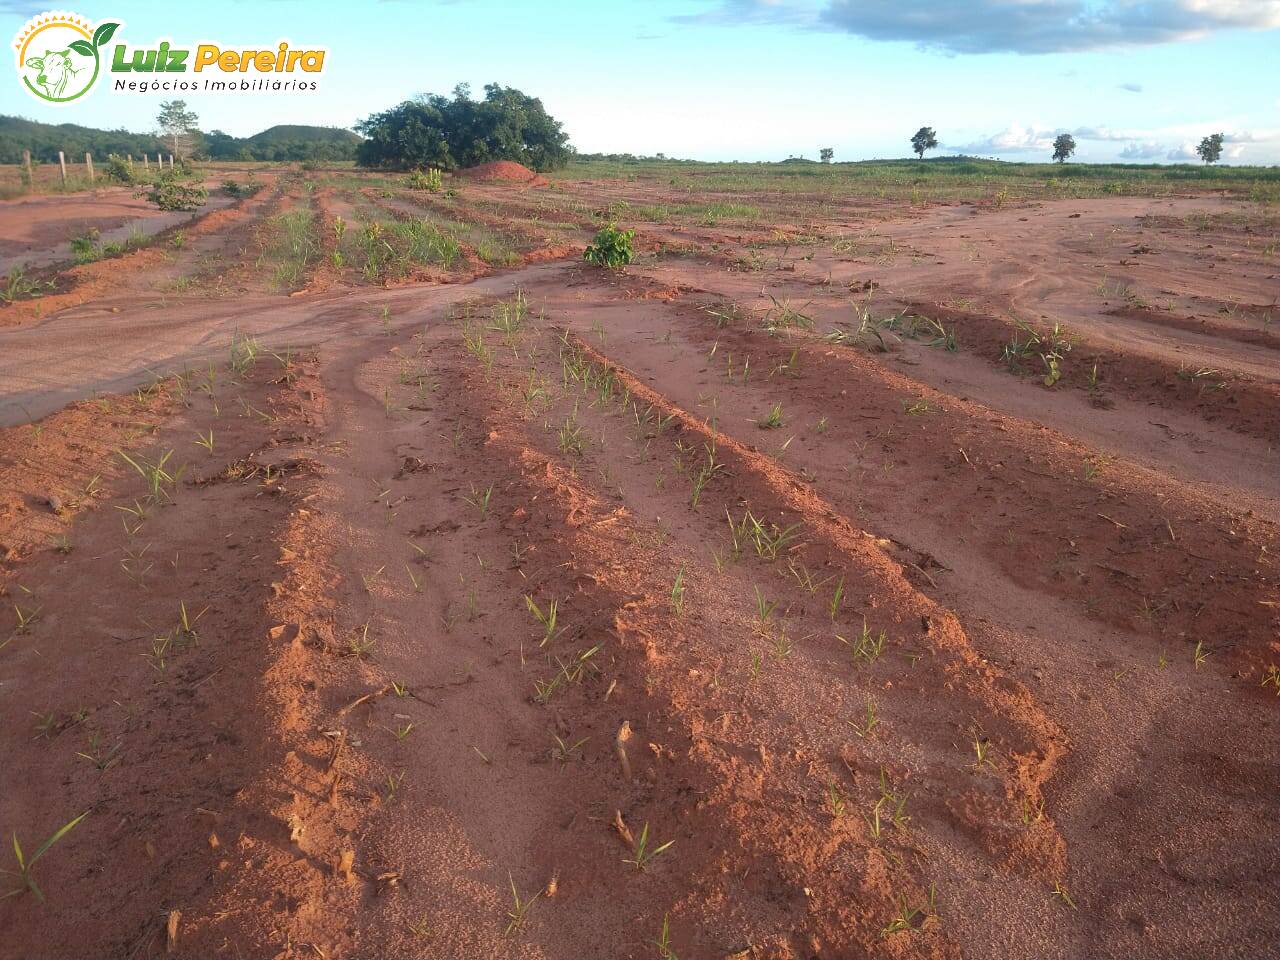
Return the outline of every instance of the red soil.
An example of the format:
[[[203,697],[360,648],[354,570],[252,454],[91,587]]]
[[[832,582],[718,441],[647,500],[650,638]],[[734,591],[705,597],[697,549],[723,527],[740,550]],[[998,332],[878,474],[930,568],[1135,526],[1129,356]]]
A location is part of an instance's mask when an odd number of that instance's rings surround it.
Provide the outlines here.
[[[548,181],[520,163],[502,160],[479,165],[459,171],[458,175],[475,181],[494,182],[525,183],[536,186],[545,185]]]

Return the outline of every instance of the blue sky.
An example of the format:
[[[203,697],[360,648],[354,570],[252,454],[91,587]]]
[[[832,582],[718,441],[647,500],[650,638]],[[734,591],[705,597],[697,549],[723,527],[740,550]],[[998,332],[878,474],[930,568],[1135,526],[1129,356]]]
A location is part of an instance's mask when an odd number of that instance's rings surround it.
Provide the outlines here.
[[[1014,159],[1047,159],[1055,132],[1073,132],[1081,161],[1178,159],[1207,132],[1227,132],[1225,162],[1280,164],[1280,0],[658,0],[651,2],[379,2],[260,0],[256,2],[62,4],[94,22],[116,18],[126,23],[114,40],[141,47],[168,36],[177,44],[207,40],[229,46],[324,45],[330,52],[318,93],[283,95],[188,94],[202,127],[245,136],[278,122],[344,126],[420,92],[448,92],[461,81],[477,91],[494,80],[540,97],[582,151],[656,153],[700,159],[779,159],[834,147],[837,160],[906,155],[911,132],[925,123],[936,128],[943,150]],[[13,76],[0,84],[0,112],[49,121],[148,130],[163,95],[116,94],[101,83],[86,100],[55,109],[28,97]],[[13,36],[43,4],[0,0],[5,37]]]

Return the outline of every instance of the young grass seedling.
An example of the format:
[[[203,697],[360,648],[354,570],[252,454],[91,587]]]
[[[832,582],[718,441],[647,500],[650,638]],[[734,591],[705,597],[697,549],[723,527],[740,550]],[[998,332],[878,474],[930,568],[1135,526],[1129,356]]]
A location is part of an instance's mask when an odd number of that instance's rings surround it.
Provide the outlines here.
[[[873,701],[867,700],[865,708],[865,712],[863,720],[859,723],[849,722],[857,736],[861,738],[865,738],[869,736],[879,724],[876,707]]]
[[[860,635],[851,642],[838,634],[836,639],[850,648],[851,653],[855,661],[860,660],[869,665],[873,664],[880,656],[887,641],[887,634],[883,630],[877,635],[872,634],[865,620]]]
[[[661,933],[658,939],[653,942],[657,949],[659,960],[679,960],[671,945],[669,926],[669,919],[668,915],[664,915]]]
[[[512,877],[509,872],[509,882],[513,900],[513,908],[508,913],[509,922],[503,935],[510,936],[522,929],[529,910],[542,891],[536,893],[526,901],[521,899]]]
[[[486,518],[494,487],[492,482],[485,491],[478,491],[474,484],[471,487],[472,496],[461,498],[466,502],[478,510],[482,521]]]
[[[545,610],[538,605],[531,595],[525,595],[526,607],[543,629],[545,633],[539,643],[539,647],[544,647],[558,636],[562,631],[557,631],[558,609],[558,600],[553,599],[548,602]]]
[[[367,656],[376,641],[369,637],[369,625],[366,623],[362,625],[360,635],[351,637],[348,641],[347,650],[347,654],[354,657],[359,658]]]
[[[682,616],[685,604],[685,576],[686,568],[683,564],[677,571],[670,597],[671,606],[677,616]]]
[[[917,930],[925,918],[936,914],[936,896],[934,888],[930,886],[928,902],[919,908],[910,906],[904,894],[899,901],[900,908],[899,912],[882,931],[882,937],[886,938],[898,932]]]
[[[767,600],[757,585],[754,589],[756,600],[757,626],[761,633],[765,632],[769,621],[772,617],[778,605],[778,601]]]
[[[64,825],[42,843],[29,859],[25,857],[16,830],[13,834],[12,844],[17,866],[16,870],[5,869],[0,872],[18,878],[20,885],[0,895],[0,900],[30,892],[42,904],[46,898],[32,875],[32,868],[48,851],[51,847],[62,839],[88,815],[87,811]]]
[[[989,758],[990,748],[990,741],[980,736],[974,739],[974,745],[976,757],[974,765],[974,769],[980,769],[984,765],[996,769],[994,762]]]
[[[589,737],[584,737],[572,743],[567,742],[557,735],[553,735],[556,745],[551,751],[552,757],[562,763],[566,763],[570,761],[575,753],[581,753],[582,746],[588,741]]]
[[[779,403],[773,406],[769,412],[757,422],[757,426],[761,429],[775,429],[783,426],[782,405]]]
[[[656,858],[673,845],[674,841],[668,841],[654,848],[649,848],[649,825],[647,820],[639,836],[635,839],[631,858],[625,858],[622,862],[632,864],[640,871],[644,871],[652,862]]]
[[[78,751],[77,756],[92,762],[100,772],[104,772],[119,761],[119,753],[122,746],[122,741],[109,749],[103,749],[100,733],[95,732],[90,735],[88,744],[87,751]]]

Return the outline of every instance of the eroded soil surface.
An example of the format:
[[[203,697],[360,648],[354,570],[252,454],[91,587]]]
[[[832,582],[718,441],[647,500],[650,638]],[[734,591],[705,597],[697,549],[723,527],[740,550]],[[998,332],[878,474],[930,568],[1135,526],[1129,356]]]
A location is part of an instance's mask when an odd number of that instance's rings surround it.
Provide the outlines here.
[[[455,183],[433,195],[389,177],[279,171],[260,190],[123,255],[41,273],[46,289],[0,309],[0,829],[30,856],[59,828],[86,814],[29,868],[45,900],[5,874],[0,957],[1036,958],[1266,957],[1280,935],[1279,736],[1280,315],[1275,211],[1218,197],[908,205],[875,198],[678,192],[659,182]],[[618,273],[577,262],[598,224],[613,219],[637,228],[638,259]]]

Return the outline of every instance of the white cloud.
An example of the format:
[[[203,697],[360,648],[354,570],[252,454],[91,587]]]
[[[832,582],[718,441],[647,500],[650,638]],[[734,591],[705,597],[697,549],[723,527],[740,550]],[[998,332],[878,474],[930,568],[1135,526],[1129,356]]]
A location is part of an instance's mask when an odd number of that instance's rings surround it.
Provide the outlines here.
[[[1003,130],[980,140],[967,144],[949,147],[962,153],[983,155],[996,154],[1023,153],[1052,150],[1055,132],[1014,123]]]
[[[1118,88],[1125,91],[1135,93],[1139,93],[1143,92],[1143,85],[1138,83],[1123,83],[1118,85]]]
[[[750,23],[783,23],[846,32],[876,41],[900,41],[953,54],[1013,52],[1026,55],[1169,43],[1200,38],[1218,31],[1232,29],[1268,30],[1280,27],[1280,0],[966,0],[825,0],[825,5],[808,0],[719,0],[712,10],[675,18],[683,22],[729,24]]]
[[[1167,145],[1154,141],[1143,141],[1141,142],[1130,142],[1122,149],[1119,155],[1121,159],[1132,160],[1150,160],[1157,159],[1168,150]]]

